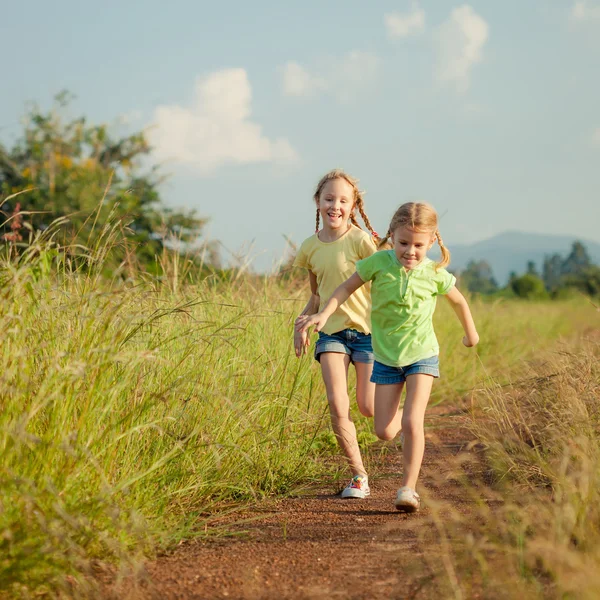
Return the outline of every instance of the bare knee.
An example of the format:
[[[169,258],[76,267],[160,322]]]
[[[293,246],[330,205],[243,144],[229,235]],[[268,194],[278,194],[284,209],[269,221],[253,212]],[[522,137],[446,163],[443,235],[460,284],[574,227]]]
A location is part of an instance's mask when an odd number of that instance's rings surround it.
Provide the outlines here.
[[[375,433],[379,439],[385,441],[389,441],[393,440],[395,436],[395,432],[388,426],[382,426],[375,424]]]
[[[359,410],[362,415],[368,418],[372,418],[374,415],[374,411],[372,406],[367,406],[360,404],[358,404]]]
[[[338,425],[342,426],[347,423],[353,423],[353,421],[349,411],[344,412],[343,410],[340,410],[335,407],[330,407],[330,415],[331,421],[334,426]]]
[[[405,437],[414,437],[418,435],[422,435],[424,432],[424,426],[423,422],[419,422],[419,420],[415,419],[408,415],[404,415],[402,419],[402,430]]]

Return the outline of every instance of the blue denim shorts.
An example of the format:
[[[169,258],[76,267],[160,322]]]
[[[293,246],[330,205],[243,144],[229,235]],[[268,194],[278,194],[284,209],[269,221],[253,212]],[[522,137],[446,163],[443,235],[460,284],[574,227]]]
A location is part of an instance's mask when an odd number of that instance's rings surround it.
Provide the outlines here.
[[[439,359],[437,355],[429,358],[422,359],[408,366],[399,367],[387,366],[375,360],[370,381],[376,384],[398,384],[406,381],[407,376],[417,374],[425,374],[433,376],[435,378],[439,378]]]
[[[371,335],[362,333],[352,329],[347,329],[331,334],[326,334],[319,331],[319,338],[316,343],[315,348],[315,359],[320,362],[320,354],[327,352],[343,353],[349,355],[353,363],[366,363],[371,364],[374,360],[371,341]]]

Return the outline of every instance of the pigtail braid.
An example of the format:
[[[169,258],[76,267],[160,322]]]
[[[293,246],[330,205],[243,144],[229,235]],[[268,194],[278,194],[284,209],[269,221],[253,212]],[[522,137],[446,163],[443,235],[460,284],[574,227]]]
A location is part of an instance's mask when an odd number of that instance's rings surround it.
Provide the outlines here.
[[[388,241],[391,235],[391,230],[388,230],[384,238],[379,238],[379,235],[378,238],[379,242],[378,240],[377,248],[378,250],[383,249],[390,249],[391,245]]]
[[[364,209],[364,205],[362,195],[357,196],[356,204],[357,208],[367,228],[373,237],[379,239],[379,235],[377,233],[373,228],[368,218]]]
[[[450,253],[444,244],[443,240],[440,233],[438,229],[435,230],[435,236],[440,247],[442,259],[437,265],[437,268],[442,268],[447,266],[450,262]]]
[[[316,226],[315,233],[318,233],[319,229],[320,219],[320,212],[318,207],[317,206],[316,213]]]

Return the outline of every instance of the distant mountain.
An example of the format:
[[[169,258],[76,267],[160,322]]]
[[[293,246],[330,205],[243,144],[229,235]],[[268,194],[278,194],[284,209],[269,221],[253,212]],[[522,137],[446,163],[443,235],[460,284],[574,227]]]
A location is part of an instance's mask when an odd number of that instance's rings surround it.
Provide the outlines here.
[[[557,253],[564,257],[570,252],[573,242],[579,240],[584,244],[592,261],[600,266],[600,244],[592,241],[571,236],[546,235],[513,231],[509,231],[497,235],[489,239],[468,245],[448,245],[451,252],[451,270],[457,272],[464,269],[470,260],[485,260],[491,265],[494,276],[500,285],[505,285],[512,270],[520,274],[525,273],[528,261],[534,261],[540,274],[545,256]]]

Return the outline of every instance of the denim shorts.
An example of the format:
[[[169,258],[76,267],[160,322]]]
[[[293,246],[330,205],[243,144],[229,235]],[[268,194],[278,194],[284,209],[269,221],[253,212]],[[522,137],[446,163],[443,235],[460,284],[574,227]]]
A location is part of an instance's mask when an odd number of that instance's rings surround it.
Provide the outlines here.
[[[437,355],[429,358],[422,359],[408,366],[399,367],[387,366],[375,360],[370,381],[376,384],[398,384],[406,381],[407,376],[417,374],[425,374],[433,376],[435,378],[439,378],[439,359]]]
[[[371,341],[371,335],[362,333],[352,329],[347,329],[331,334],[326,334],[319,331],[319,337],[315,346],[315,359],[320,362],[320,354],[326,352],[343,353],[349,355],[353,363],[366,363],[371,364],[374,360]]]

